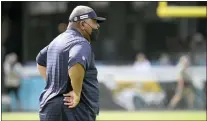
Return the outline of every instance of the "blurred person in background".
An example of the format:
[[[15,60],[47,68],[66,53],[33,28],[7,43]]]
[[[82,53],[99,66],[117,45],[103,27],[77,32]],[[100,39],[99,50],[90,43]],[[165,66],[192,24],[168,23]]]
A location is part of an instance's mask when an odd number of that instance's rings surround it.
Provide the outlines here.
[[[195,91],[195,87],[194,87],[191,75],[192,75],[189,68],[190,66],[190,61],[188,56],[184,55],[185,56],[181,56],[179,62],[177,66],[178,70],[177,82],[177,86],[175,94],[171,101],[170,100],[169,107],[167,108],[172,109],[174,109],[177,105],[180,100],[185,97],[187,100],[187,102],[188,108],[192,109],[194,106]]]
[[[200,33],[196,33],[192,36],[191,40],[190,45],[189,49],[190,47],[190,53],[192,64],[192,65],[199,66],[206,66],[206,40],[202,34]],[[201,108],[206,107],[203,105],[206,105],[205,92],[200,88],[196,88],[196,96],[197,96],[195,101],[195,105],[199,108]]]
[[[66,31],[67,27],[67,24],[63,23],[60,23],[58,26],[58,30],[59,34],[64,33],[62,32]]]
[[[144,54],[145,53],[138,53],[136,56],[136,60],[134,64],[134,66],[135,70],[140,71],[147,71],[151,68],[151,64],[148,60]]]
[[[120,101],[116,101],[116,96],[117,98],[116,93],[117,95],[116,91],[118,87],[117,83],[115,79],[115,76],[111,74],[105,74],[103,80],[105,81],[101,81],[99,84],[99,88],[100,98],[99,97],[100,103],[100,108],[104,110],[105,109],[111,109],[111,110],[115,109],[120,110],[124,110],[123,104],[122,106],[119,102]],[[123,98],[122,101],[123,103]]]
[[[205,95],[204,96],[205,108],[207,109],[206,99],[207,89],[207,80],[205,80],[205,83],[203,91]]]
[[[159,59],[159,65],[166,66],[171,65],[171,63],[169,55],[166,53],[162,53]]]
[[[18,62],[18,58],[16,54],[15,53],[11,53],[7,55],[6,55],[4,64],[5,80],[5,86],[8,94],[12,93],[13,92],[15,96],[16,100],[16,104],[19,111],[21,108],[20,97],[19,97],[20,81],[21,76],[20,74],[22,70],[22,65]]]
[[[3,64],[5,59],[6,49],[5,44],[8,38],[10,25],[11,22],[8,16],[2,16],[2,30],[5,30],[0,34],[2,35],[1,38],[1,65],[4,65]],[[2,84],[1,82],[2,86],[1,84],[2,89],[2,93],[5,93],[6,92],[5,87],[5,83],[4,85],[5,81],[4,79],[5,77],[4,70],[3,66],[2,66],[1,67],[1,80]]]
[[[190,49],[192,62],[193,65],[206,65],[206,42],[202,34],[198,33],[197,33],[193,35],[190,45]]]

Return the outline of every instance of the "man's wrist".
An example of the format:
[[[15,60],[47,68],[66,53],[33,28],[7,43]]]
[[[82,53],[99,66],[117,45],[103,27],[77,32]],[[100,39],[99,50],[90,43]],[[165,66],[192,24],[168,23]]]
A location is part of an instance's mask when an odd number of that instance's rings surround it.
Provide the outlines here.
[[[76,97],[80,97],[81,93],[77,91],[74,91],[74,93]]]

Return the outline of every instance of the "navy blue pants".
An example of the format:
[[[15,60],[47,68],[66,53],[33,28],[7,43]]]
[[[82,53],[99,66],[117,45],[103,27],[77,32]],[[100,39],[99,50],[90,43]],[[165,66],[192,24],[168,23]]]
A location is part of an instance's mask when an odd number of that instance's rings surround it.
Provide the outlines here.
[[[46,105],[43,107],[39,113],[40,121],[95,121],[96,119],[96,115],[91,113],[86,105],[80,102],[76,107],[71,109],[64,105],[63,97],[61,96],[62,97],[57,97],[48,101]]]

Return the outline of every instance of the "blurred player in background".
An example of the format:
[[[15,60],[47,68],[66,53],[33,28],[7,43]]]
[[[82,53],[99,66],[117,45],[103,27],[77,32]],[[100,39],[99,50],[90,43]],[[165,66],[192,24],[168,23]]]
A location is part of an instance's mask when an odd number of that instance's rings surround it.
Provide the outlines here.
[[[169,55],[166,53],[162,53],[160,56],[159,61],[159,65],[166,66],[172,65],[171,64],[171,63]]]
[[[150,62],[146,57],[144,53],[139,53],[136,55],[136,59],[134,63],[134,69],[138,71],[149,71],[151,68],[151,63]]]
[[[197,33],[193,35],[192,38],[190,45],[190,50],[192,51],[190,51],[192,63],[194,65],[206,65],[206,41],[203,35],[199,33]]]
[[[77,6],[72,12],[69,18],[69,24],[67,30],[58,36],[47,46],[42,50],[41,50],[36,59],[37,61],[37,66],[40,73],[46,81],[46,86],[40,97],[40,120],[43,121],[96,121],[96,116],[99,112],[99,95],[97,75],[97,70],[95,64],[94,55],[91,46],[91,42],[96,40],[98,36],[99,28],[99,23],[104,22],[106,18],[98,17],[93,9],[89,7],[85,6]]]
[[[60,34],[66,31],[67,27],[67,24],[63,23],[60,23],[58,26],[58,30],[59,34]]]
[[[19,96],[20,82],[21,75],[20,74],[22,70],[22,65],[18,62],[18,58],[16,54],[14,53],[10,53],[12,54],[8,54],[5,59],[4,65],[5,77],[5,84],[7,92],[9,95],[12,91],[15,95],[16,99],[16,104],[19,111],[21,108],[20,100]]]
[[[192,75],[189,68],[190,66],[190,61],[188,56],[182,56],[179,61],[178,66],[177,64],[178,70],[178,75],[177,79],[178,83],[177,82],[177,87],[175,95],[170,102],[169,107],[170,109],[174,109],[178,103],[182,98],[186,97],[187,99],[188,108],[192,109],[194,104],[195,90],[192,79]]]

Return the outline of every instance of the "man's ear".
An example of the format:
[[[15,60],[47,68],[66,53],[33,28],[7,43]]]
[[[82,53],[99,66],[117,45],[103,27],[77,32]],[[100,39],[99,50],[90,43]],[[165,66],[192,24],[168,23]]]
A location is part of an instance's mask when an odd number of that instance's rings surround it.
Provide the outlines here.
[[[79,24],[81,29],[83,30],[85,28],[84,25],[84,21],[80,21],[80,23]]]

